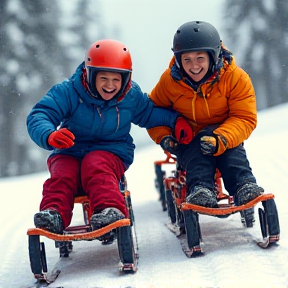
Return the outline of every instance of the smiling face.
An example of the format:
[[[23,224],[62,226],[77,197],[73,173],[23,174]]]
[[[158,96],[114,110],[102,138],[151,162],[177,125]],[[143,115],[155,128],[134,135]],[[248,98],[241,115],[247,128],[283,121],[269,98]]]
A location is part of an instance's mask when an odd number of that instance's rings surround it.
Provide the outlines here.
[[[181,60],[182,66],[185,71],[191,78],[193,80],[198,83],[206,74],[209,68],[209,56],[207,52],[205,51],[198,51],[196,52],[187,52],[182,54],[181,56]]]
[[[104,100],[109,100],[113,98],[120,90],[122,86],[122,78],[120,73],[104,71],[99,71],[96,76],[96,88],[100,95]]]

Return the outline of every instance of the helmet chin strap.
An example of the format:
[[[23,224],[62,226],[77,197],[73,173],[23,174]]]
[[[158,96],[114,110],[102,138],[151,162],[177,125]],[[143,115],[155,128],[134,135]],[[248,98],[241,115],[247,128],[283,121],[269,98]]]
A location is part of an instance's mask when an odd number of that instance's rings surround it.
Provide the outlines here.
[[[177,59],[177,57],[175,57],[175,62],[177,67],[180,69],[181,67]]]

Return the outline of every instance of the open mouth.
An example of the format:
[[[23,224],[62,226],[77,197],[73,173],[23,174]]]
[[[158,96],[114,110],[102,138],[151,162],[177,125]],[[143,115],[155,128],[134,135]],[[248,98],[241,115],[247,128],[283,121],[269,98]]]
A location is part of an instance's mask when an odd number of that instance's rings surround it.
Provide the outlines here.
[[[201,68],[198,72],[194,72],[191,70],[189,70],[190,73],[194,75],[199,75],[203,70],[203,68]]]
[[[115,89],[114,89],[110,91],[106,90],[107,89],[102,88],[102,91],[105,93],[112,94],[117,90]]]

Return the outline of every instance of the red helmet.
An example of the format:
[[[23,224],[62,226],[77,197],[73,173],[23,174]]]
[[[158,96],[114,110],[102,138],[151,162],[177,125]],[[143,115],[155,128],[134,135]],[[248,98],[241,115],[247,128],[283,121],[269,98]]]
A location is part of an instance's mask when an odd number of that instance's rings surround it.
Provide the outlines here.
[[[91,93],[95,96],[99,96],[97,92],[95,83],[96,75],[98,71],[108,71],[121,73],[122,79],[122,86],[121,93],[125,89],[128,83],[131,78],[132,68],[132,63],[131,56],[129,50],[125,45],[118,41],[109,39],[103,39],[105,40],[100,40],[92,44],[88,50],[85,57],[85,66],[87,73],[87,81],[88,87]]]

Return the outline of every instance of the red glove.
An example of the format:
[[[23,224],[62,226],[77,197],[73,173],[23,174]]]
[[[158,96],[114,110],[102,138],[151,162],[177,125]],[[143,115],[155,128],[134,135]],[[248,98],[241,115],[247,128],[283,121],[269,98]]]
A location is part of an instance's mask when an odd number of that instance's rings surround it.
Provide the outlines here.
[[[186,120],[182,117],[178,117],[176,121],[175,128],[175,138],[182,144],[188,144],[192,141],[193,137],[193,131],[191,126],[187,120]]]
[[[74,144],[75,137],[74,134],[67,129],[66,128],[62,128],[60,129],[55,131],[51,133],[48,137],[48,144],[58,149],[64,149],[72,147]]]

